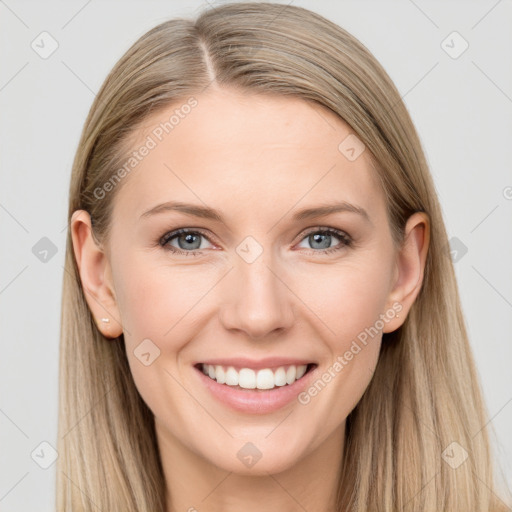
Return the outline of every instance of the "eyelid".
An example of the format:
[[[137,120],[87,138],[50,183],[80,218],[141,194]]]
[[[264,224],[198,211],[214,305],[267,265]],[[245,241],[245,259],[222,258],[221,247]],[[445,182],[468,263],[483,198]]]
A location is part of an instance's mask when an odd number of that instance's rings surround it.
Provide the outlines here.
[[[182,234],[192,233],[192,234],[196,233],[200,234],[205,238],[211,243],[215,245],[218,245],[211,240],[212,236],[208,234],[201,228],[180,228],[166,232],[159,240],[159,244],[163,245],[172,239]]]
[[[299,235],[301,236],[300,241],[305,237],[313,233],[320,232],[324,232],[331,233],[339,237],[344,237],[347,239],[352,239],[352,237],[345,231],[341,229],[336,228],[327,226],[323,226],[315,226],[311,228],[308,228]]]

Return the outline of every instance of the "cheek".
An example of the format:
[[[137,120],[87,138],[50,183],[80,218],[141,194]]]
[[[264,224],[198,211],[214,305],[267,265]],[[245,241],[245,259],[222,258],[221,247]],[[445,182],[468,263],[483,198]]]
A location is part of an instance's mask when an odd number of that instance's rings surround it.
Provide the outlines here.
[[[215,284],[219,275],[211,272],[212,266],[199,272],[198,267],[184,265],[180,266],[157,262],[147,254],[135,252],[131,254],[127,253],[113,264],[116,296],[121,316],[127,355],[132,375],[136,386],[143,399],[153,412],[165,415],[167,410],[181,410],[182,405],[190,401],[185,391],[172,377],[182,380],[177,362],[183,349],[193,337],[197,329],[198,315],[202,304],[201,300]],[[148,366],[142,354],[148,354]]]
[[[299,402],[312,417],[322,418],[323,432],[329,433],[339,426],[356,406],[370,383],[379,356],[382,337],[383,318],[394,319],[394,310],[386,316],[386,304],[389,291],[390,273],[391,265],[382,258],[379,263],[370,263],[362,258],[356,264],[333,266],[305,282],[301,292],[305,302],[319,318],[316,323],[324,334],[322,351],[324,355],[316,380],[298,398]],[[316,424],[306,423],[304,427],[310,435],[315,435]]]
[[[150,338],[165,341],[166,345],[177,337],[173,335],[173,329],[178,328],[181,332],[188,319],[190,314],[194,314],[194,307],[215,283],[216,276],[208,270],[198,271],[197,267],[184,265],[180,267],[159,262],[155,264],[150,256],[142,254],[124,257],[117,265],[117,273],[114,277],[116,284],[116,294],[126,338],[130,339],[132,344],[143,338]]]
[[[382,257],[379,261],[375,261],[368,254],[368,258],[361,258],[357,261],[351,262],[343,262],[338,265],[332,265],[309,273],[295,289],[303,301],[320,319],[327,329],[328,339],[333,340],[331,348],[338,351],[344,349],[347,342],[355,338],[362,332],[376,324],[381,314],[385,312],[387,300],[390,290],[390,271],[391,265]]]

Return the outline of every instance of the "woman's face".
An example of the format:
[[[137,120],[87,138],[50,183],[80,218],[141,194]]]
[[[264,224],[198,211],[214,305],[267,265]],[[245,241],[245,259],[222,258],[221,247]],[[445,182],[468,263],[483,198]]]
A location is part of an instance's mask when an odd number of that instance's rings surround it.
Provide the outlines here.
[[[259,474],[284,470],[312,452],[328,439],[341,438],[347,417],[368,387],[378,359],[382,333],[397,329],[406,313],[399,263],[387,219],[385,199],[369,163],[368,153],[349,127],[329,110],[299,99],[246,94],[217,89],[195,97],[197,103],[189,109],[175,105],[147,119],[132,146],[137,163],[117,186],[108,251],[107,282],[111,284],[116,306],[108,309],[122,326],[130,368],[140,394],[154,414],[160,445],[179,445],[226,471]],[[204,362],[217,368],[212,378],[200,371]],[[315,209],[339,205],[339,209],[320,215]],[[164,125],[174,113],[173,124]],[[305,364],[308,372],[299,377]],[[190,234],[175,233],[185,228]]]

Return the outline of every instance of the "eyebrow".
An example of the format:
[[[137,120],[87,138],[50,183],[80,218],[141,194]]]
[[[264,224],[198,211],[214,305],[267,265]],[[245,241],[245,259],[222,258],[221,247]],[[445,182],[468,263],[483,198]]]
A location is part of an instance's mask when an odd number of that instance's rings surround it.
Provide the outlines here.
[[[174,201],[170,201],[158,205],[144,212],[139,219],[170,211],[177,211],[189,215],[201,218],[217,221],[225,224],[223,217],[218,210],[210,207]],[[365,209],[347,202],[339,202],[331,204],[321,205],[300,210],[295,213],[292,218],[295,221],[320,217],[339,212],[349,212],[357,214],[361,216],[367,221],[371,223],[370,217]]]

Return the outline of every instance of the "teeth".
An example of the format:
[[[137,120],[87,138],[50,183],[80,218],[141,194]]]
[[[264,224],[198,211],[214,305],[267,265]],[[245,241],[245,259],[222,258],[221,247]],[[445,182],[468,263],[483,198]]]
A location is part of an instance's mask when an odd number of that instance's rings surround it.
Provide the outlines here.
[[[297,380],[301,378],[306,372],[307,368],[307,365],[300,365],[302,366],[298,366],[296,371],[296,375],[295,379]]]
[[[202,369],[203,373],[219,383],[231,386],[239,386],[245,389],[256,389],[267,390],[291,384],[302,377],[306,373],[307,365],[301,365],[297,366],[293,365],[279,367],[275,372],[268,368],[255,371],[249,368],[243,368],[238,371],[231,366],[226,369],[220,365],[211,365],[203,364]]]
[[[226,376],[223,368],[221,368],[223,367],[219,365],[215,367],[215,373],[214,377],[215,377],[218,383],[223,384],[226,382]]]
[[[269,369],[263,369],[258,371],[255,386],[259,389],[273,389],[275,386],[275,380],[274,373]]]
[[[284,368],[285,367],[279,367],[274,374],[274,381],[276,386],[283,386],[287,384],[286,379],[286,372]]]
[[[246,368],[244,368],[239,371],[239,381],[238,385],[243,388],[248,389],[256,389],[256,374],[254,370]]]
[[[237,386],[239,382],[239,377],[238,372],[231,367],[230,366],[226,372],[225,379],[225,384],[232,386]]]
[[[286,380],[287,384],[292,384],[296,379],[297,370],[295,366],[290,366],[286,372]]]

